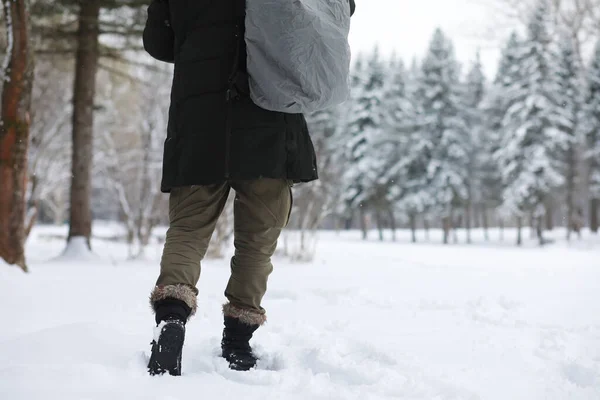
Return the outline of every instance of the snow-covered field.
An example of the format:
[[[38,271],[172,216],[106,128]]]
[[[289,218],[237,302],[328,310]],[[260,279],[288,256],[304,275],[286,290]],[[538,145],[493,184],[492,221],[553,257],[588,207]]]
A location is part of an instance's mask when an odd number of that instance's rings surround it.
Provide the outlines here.
[[[436,243],[410,245],[404,231],[399,243],[361,242],[357,233],[322,233],[317,258],[313,264],[292,264],[278,257],[265,302],[270,322],[256,334],[254,344],[262,358],[259,369],[246,373],[229,371],[218,355],[222,320],[219,312],[228,275],[227,260],[206,261],[200,283],[199,314],[189,323],[184,358],[184,377],[148,377],[144,368],[154,325],[147,298],[157,274],[160,244],[150,248],[145,261],[126,262],[126,248],[120,243],[97,239],[93,244],[99,259],[83,262],[49,261],[61,253],[64,242],[51,234],[64,234],[67,229],[40,227],[28,244],[31,275],[0,264],[0,399],[12,400],[223,399],[299,399],[370,399],[600,400],[600,238],[587,237],[570,245],[562,240],[543,250],[531,244],[519,250],[511,242],[443,247]],[[95,231],[110,233],[110,227],[99,227]]]

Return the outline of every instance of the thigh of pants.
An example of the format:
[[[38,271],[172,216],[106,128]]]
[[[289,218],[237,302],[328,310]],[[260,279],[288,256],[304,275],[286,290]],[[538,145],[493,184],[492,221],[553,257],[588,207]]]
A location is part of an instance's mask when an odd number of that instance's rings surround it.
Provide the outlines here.
[[[267,288],[268,277],[273,269],[271,258],[276,248],[277,242],[282,230],[288,223],[292,205],[291,184],[286,180],[272,179],[246,180],[213,185],[175,188],[170,197],[170,223],[161,264],[161,272],[156,286],[177,285],[183,284],[192,287],[197,294],[196,285],[199,279],[201,270],[200,262],[204,258],[218,219],[225,205],[231,186],[236,192],[234,206],[235,254],[231,262],[231,276],[224,295],[236,306],[262,312],[261,302]]]

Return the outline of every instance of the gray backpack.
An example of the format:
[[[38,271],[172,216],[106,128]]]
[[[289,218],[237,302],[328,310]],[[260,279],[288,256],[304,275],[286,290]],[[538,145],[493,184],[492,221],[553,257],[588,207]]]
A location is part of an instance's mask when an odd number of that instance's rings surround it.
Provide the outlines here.
[[[291,113],[310,113],[343,103],[349,97],[349,75],[351,55],[348,40],[350,25],[350,8],[348,0],[246,0],[246,26],[247,64],[251,98],[255,104],[267,110]]]

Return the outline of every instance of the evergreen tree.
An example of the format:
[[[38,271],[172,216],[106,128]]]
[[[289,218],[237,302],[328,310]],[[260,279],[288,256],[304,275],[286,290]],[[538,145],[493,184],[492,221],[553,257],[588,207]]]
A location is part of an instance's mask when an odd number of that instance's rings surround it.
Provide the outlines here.
[[[600,41],[598,41],[587,76],[587,84],[588,88],[586,97],[584,125],[584,130],[587,142],[587,148],[586,157],[589,163],[590,172],[589,181],[590,205],[590,229],[596,234],[599,229],[598,213],[600,210]]]
[[[408,91],[407,72],[404,63],[400,60],[393,60],[390,64],[387,74],[389,83],[386,86],[384,101],[385,111],[385,118],[384,123],[386,128],[386,132],[392,138],[398,135],[402,132],[406,130],[406,126],[410,123],[411,115],[412,105],[408,96]]]
[[[504,48],[503,49],[497,73],[494,83],[497,86],[506,89],[510,88],[522,78],[522,71],[520,70],[521,48],[522,41],[516,32],[512,32]]]
[[[363,232],[366,239],[366,228],[364,224],[364,213],[366,208],[373,207],[380,196],[380,189],[378,185],[378,179],[385,162],[376,154],[377,144],[380,140],[382,134],[385,117],[383,103],[385,90],[384,79],[384,65],[380,58],[378,49],[375,49],[364,66],[360,63],[356,66],[355,88],[351,104],[348,128],[351,138],[347,146],[348,152],[349,167],[345,175],[345,180],[348,185],[346,193],[346,198],[351,208],[359,207],[361,212],[361,220],[363,224]]]
[[[468,194],[467,186],[468,152],[468,129],[463,110],[462,96],[460,83],[459,68],[451,41],[438,29],[434,34],[429,50],[422,64],[417,100],[422,108],[422,112],[417,123],[419,134],[429,138],[427,145],[429,160],[427,164],[429,194],[433,201],[438,213],[443,217],[444,233],[444,243],[448,243],[448,237],[453,221],[453,211],[464,203]]]
[[[581,205],[576,203],[576,194],[579,182],[578,171],[579,158],[577,152],[578,141],[577,136],[580,111],[582,107],[581,76],[574,44],[572,38],[565,34],[560,38],[559,47],[559,59],[557,65],[556,77],[558,90],[556,99],[557,127],[560,134],[566,136],[567,144],[561,157],[564,163],[564,174],[566,197],[567,235],[569,239],[573,229],[579,230]]]
[[[393,153],[385,175],[388,182],[390,182],[388,195],[396,210],[403,214],[408,216],[412,233],[412,241],[416,243],[416,218],[426,210],[430,204],[427,191],[427,168],[432,143],[428,141],[428,136],[421,135],[416,125],[419,111],[419,104],[416,100],[416,92],[419,69],[414,61],[410,71],[406,71],[403,65],[397,64],[392,72],[389,96],[389,101],[386,139],[393,144]]]
[[[474,206],[481,204],[481,166],[485,157],[483,145],[483,124],[484,122],[482,104],[485,94],[486,80],[483,71],[479,52],[477,54],[475,61],[466,77],[464,102],[465,104],[464,112],[469,131],[468,142],[468,152],[467,185],[468,193],[466,201],[465,214],[465,223],[467,230],[467,242],[470,243],[471,239],[470,231],[471,227],[471,220],[474,210]]]
[[[504,208],[509,210],[521,219],[526,212],[532,213],[537,223],[537,234],[541,244],[543,243],[542,226],[544,211],[544,202],[551,193],[563,183],[562,166],[559,153],[568,143],[568,136],[557,128],[557,94],[559,89],[554,78],[556,58],[552,51],[550,32],[551,25],[549,7],[546,0],[541,0],[537,6],[528,25],[528,34],[519,51],[519,60],[520,76],[507,89],[508,108],[502,124],[502,142],[497,154],[501,167],[504,186]]]
[[[397,167],[404,157],[410,125],[413,119],[412,112],[413,108],[408,94],[407,71],[403,62],[393,57],[388,68],[384,104],[385,109],[384,132],[376,145],[378,157],[385,163],[378,182],[381,192],[379,203],[380,213],[386,212],[391,225],[394,241],[395,239],[396,214],[400,191],[405,182],[402,169]]]
[[[521,41],[514,31],[510,36],[503,50],[494,82],[484,101],[483,107],[485,114],[485,128],[482,132],[482,151],[481,164],[479,168],[481,191],[481,199],[483,211],[483,222],[486,240],[489,239],[487,231],[488,221],[488,210],[496,210],[503,202],[503,189],[502,178],[498,156],[503,156],[499,151],[502,145],[502,129],[505,116],[510,106],[509,99],[509,90],[515,87],[521,78],[520,59]]]

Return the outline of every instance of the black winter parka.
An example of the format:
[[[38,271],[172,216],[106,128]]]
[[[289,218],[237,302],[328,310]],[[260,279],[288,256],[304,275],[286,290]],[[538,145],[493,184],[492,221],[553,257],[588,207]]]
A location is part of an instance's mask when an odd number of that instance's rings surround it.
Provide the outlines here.
[[[164,147],[162,191],[169,192],[173,187],[212,184],[228,180],[249,180],[263,177],[289,180],[296,182],[307,182],[318,178],[315,154],[304,115],[267,111],[257,106],[250,100],[246,67],[246,48],[244,38],[245,0],[153,0],[148,9],[148,17],[143,36],[144,47],[153,58],[174,64],[174,68],[167,134]],[[350,0],[353,11],[355,0]]]

